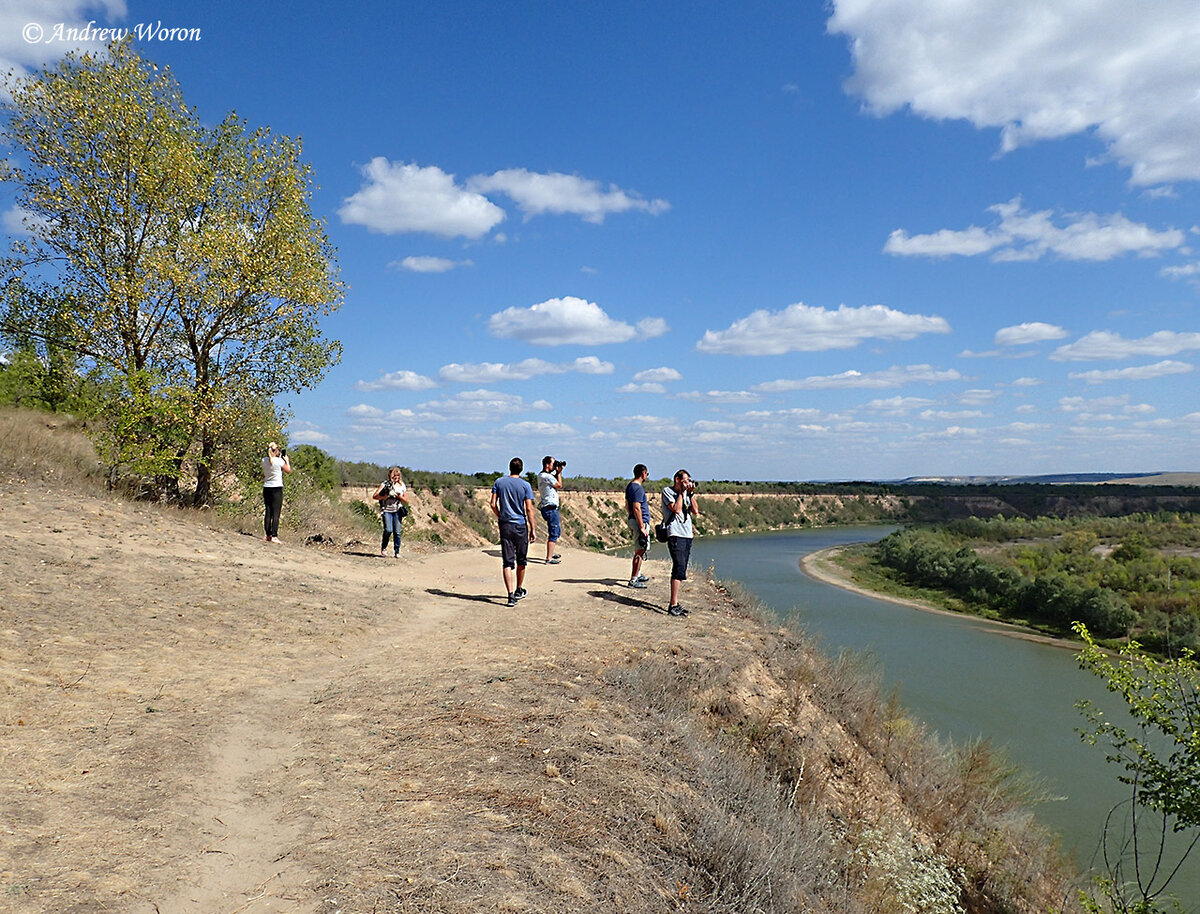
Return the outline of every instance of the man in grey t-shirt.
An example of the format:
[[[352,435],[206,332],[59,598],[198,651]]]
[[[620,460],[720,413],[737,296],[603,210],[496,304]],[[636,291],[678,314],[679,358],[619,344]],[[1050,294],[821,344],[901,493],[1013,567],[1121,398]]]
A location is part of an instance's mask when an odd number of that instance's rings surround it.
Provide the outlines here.
[[[523,461],[515,456],[509,463],[509,475],[496,480],[492,490],[490,507],[498,519],[502,560],[502,575],[508,594],[507,606],[514,606],[527,593],[523,585],[527,563],[528,545],[535,539],[536,531],[534,520],[532,486],[522,477]]]

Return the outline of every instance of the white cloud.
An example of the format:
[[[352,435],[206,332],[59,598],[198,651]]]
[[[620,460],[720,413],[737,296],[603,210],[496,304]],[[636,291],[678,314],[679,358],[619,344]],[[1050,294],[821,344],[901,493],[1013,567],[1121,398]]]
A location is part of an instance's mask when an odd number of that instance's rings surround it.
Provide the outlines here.
[[[658,335],[666,329],[665,322],[643,321],[635,327],[611,318],[597,304],[569,296],[550,300],[525,308],[512,307],[491,316],[488,323],[489,332],[498,338],[519,339],[538,345],[554,345],[571,344],[592,345],[627,342],[636,338],[643,339]]]
[[[421,273],[440,273],[447,272],[461,266],[474,266],[473,261],[468,259],[459,261],[433,256],[408,256],[399,261],[394,261],[388,264],[389,268]]]
[[[932,410],[925,410],[920,413],[921,419],[931,420],[935,419],[942,420],[957,420],[982,417],[984,413],[977,410],[970,410],[950,411],[942,410],[938,411]]]
[[[1058,326],[1041,322],[1028,322],[1003,328],[995,333],[995,343],[1002,346],[1025,345],[1038,342],[1065,338],[1069,334],[1066,330]]]
[[[678,399],[694,402],[716,404],[743,404],[759,402],[761,395],[750,391],[733,391],[709,390],[707,391],[694,391],[684,392],[674,396]]]
[[[546,213],[579,215],[587,222],[601,223],[608,214],[635,210],[656,214],[666,211],[670,205],[664,200],[645,200],[635,193],[625,191],[613,185],[604,188],[597,181],[560,173],[534,173],[520,167],[498,171],[491,175],[477,175],[468,181],[468,189],[484,193],[500,192],[510,197],[528,218]]]
[[[568,437],[576,435],[576,431],[570,426],[562,423],[551,423],[531,421],[524,421],[507,424],[501,428],[501,432],[511,435],[518,436]]]
[[[1188,280],[1194,280],[1200,276],[1200,262],[1194,262],[1183,265],[1166,267],[1159,272],[1163,277],[1177,280],[1181,279]]]
[[[2,222],[0,226],[6,233],[16,237],[30,237],[36,232],[40,235],[46,234],[52,223],[40,215],[20,206],[14,206],[3,213]]]
[[[1200,349],[1200,333],[1188,332],[1159,331],[1139,339],[1126,339],[1118,333],[1107,331],[1093,331],[1075,342],[1057,348],[1049,357],[1058,361],[1079,361],[1112,359],[1117,360],[1136,356],[1159,357],[1176,355],[1182,352]]]
[[[402,370],[385,374],[376,380],[369,382],[361,380],[355,384],[356,389],[366,392],[373,392],[383,390],[402,390],[417,391],[432,388],[437,386],[436,382],[429,378],[409,370]]]
[[[964,376],[955,370],[934,369],[931,365],[915,365],[911,366],[894,366],[886,370],[867,372],[852,370],[829,376],[813,376],[800,380],[781,379],[754,385],[754,390],[765,392],[782,392],[796,390],[831,389],[852,389],[856,388],[881,389],[901,387],[911,383],[934,383],[963,380]]]
[[[941,317],[909,314],[879,305],[859,307],[840,306],[836,311],[796,303],[778,312],[759,310],[736,321],[724,331],[707,331],[695,347],[702,352],[741,355],[777,355],[795,351],[817,351],[853,347],[868,339],[909,340],[923,333],[950,333],[950,325]]]
[[[488,383],[526,380],[542,375],[574,372],[593,375],[611,374],[615,369],[612,363],[604,362],[592,355],[569,362],[555,363],[533,358],[514,363],[470,363],[466,364],[452,363],[442,367],[438,374],[442,381],[457,383]]]
[[[1111,158],[1132,170],[1132,183],[1142,185],[1200,178],[1200,5],[1193,0],[1046,2],[1038,0],[837,0],[827,28],[850,39],[855,71],[846,88],[864,97],[871,111],[882,116],[906,108],[920,116],[938,120],[967,120],[978,128],[1000,128],[1004,151],[1039,141],[1089,132],[1106,144]]]
[[[655,382],[646,382],[644,383],[630,383],[617,388],[617,393],[634,394],[665,394],[666,388],[663,384]]]
[[[865,404],[864,409],[892,415],[903,415],[915,409],[930,406],[935,402],[924,398],[895,396],[889,398],[875,399]]]
[[[682,380],[682,375],[676,369],[665,366],[661,367],[644,370],[637,373],[633,376],[633,381],[638,382],[649,382],[658,383]]]
[[[480,238],[505,218],[504,211],[483,196],[456,185],[453,177],[435,166],[421,167],[415,164],[392,163],[384,157],[377,157],[361,169],[367,181],[356,193],[346,199],[338,212],[344,223],[365,225],[371,231],[387,234],[426,232],[446,237]]]
[[[1089,383],[1097,383],[1114,380],[1145,380],[1166,376],[1193,372],[1194,368],[1192,364],[1169,360],[1165,360],[1153,364],[1112,370],[1096,370],[1070,373],[1069,378],[1083,380]]]
[[[1031,377],[1021,377],[1012,382],[1012,386],[1017,387],[1032,387],[1041,385],[1043,382],[1039,379]]]
[[[31,70],[50,64],[71,50],[98,50],[108,43],[112,36],[98,34],[99,29],[124,26],[122,22],[127,13],[125,0],[7,0],[0,7],[0,74],[12,70],[18,78],[27,76]],[[61,23],[65,31],[74,29],[81,41],[65,40],[61,37],[53,40],[55,27]],[[27,41],[24,29],[28,24],[36,24],[42,31],[42,41]],[[0,92],[0,96],[7,97],[7,92]]]
[[[545,399],[527,403],[522,397],[483,389],[461,392],[453,397],[437,401],[431,401],[418,405],[419,409],[428,411],[430,419],[434,421],[492,421],[512,416],[532,410],[543,411],[550,409],[551,405]]]
[[[937,257],[950,255],[971,256],[994,251],[992,260],[1009,262],[1038,260],[1049,254],[1071,261],[1107,261],[1128,253],[1148,256],[1182,247],[1186,239],[1185,233],[1177,229],[1157,231],[1141,223],[1132,222],[1121,214],[1099,215],[1092,213],[1064,214],[1065,224],[1056,226],[1052,210],[1024,211],[1020,197],[992,207],[988,210],[999,215],[998,225],[990,231],[973,226],[960,231],[944,229],[930,235],[909,235],[903,228],[892,231],[883,250],[892,255]]]

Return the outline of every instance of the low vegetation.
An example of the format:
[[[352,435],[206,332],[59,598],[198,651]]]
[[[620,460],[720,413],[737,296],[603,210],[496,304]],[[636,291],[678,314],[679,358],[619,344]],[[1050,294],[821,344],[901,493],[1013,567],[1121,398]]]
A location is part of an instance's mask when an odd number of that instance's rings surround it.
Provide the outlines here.
[[[962,520],[937,527],[904,529],[862,550],[882,577],[944,595],[942,604],[989,617],[1031,625],[1057,636],[1070,636],[1073,623],[1082,622],[1101,639],[1135,638],[1149,650],[1166,654],[1200,647],[1200,515],[1164,512],[1117,517]]]

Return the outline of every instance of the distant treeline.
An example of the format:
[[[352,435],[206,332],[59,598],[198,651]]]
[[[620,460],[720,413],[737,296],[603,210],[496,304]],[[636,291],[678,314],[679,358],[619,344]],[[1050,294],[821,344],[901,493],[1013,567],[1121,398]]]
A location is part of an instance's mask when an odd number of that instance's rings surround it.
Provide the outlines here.
[[[1010,620],[1028,621],[1059,634],[1068,634],[1073,621],[1083,621],[1092,632],[1110,638],[1132,636],[1150,650],[1171,655],[1183,647],[1200,651],[1200,514],[1161,512],[1113,517],[970,518],[930,528],[910,528],[893,534],[874,546],[874,560],[910,584],[946,591],[986,614]]]

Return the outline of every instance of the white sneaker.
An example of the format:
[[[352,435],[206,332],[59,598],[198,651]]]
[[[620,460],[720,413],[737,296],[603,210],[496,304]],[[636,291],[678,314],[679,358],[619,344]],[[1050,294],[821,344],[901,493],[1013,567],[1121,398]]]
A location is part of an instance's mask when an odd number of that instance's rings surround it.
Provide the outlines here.
[[[634,578],[629,581],[628,584],[629,587],[637,589],[646,589],[647,585],[645,581]]]

